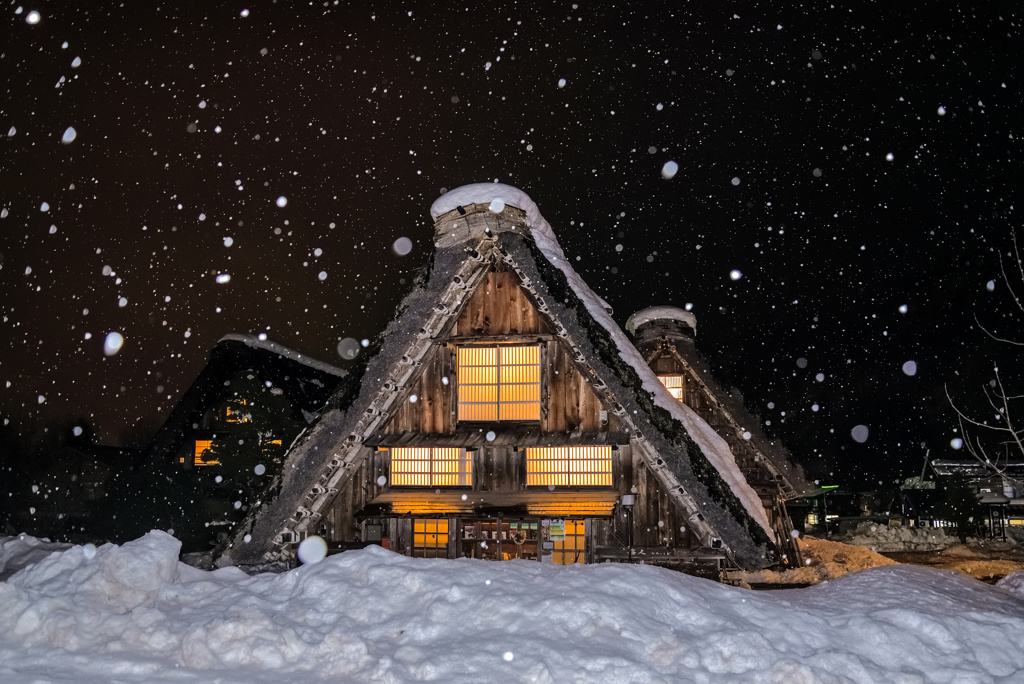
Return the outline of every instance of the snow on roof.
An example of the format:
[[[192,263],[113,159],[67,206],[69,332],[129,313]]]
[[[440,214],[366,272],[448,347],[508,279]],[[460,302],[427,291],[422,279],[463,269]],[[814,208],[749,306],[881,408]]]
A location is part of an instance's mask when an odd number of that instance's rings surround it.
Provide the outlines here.
[[[608,332],[616,346],[620,357],[636,370],[642,381],[644,390],[653,394],[655,403],[681,422],[687,431],[749,513],[761,526],[770,538],[775,538],[759,497],[747,483],[726,441],[690,408],[675,400],[667,393],[640,353],[611,317],[607,303],[595,294],[571,266],[557,240],[551,226],[541,214],[538,207],[526,193],[514,187],[498,183],[479,183],[459,187],[441,196],[431,206],[431,216],[436,219],[459,206],[499,201],[522,210],[526,213],[527,224],[537,246],[550,263],[563,272],[570,286],[596,321]]]
[[[228,341],[239,341],[249,346],[263,349],[301,364],[341,378],[347,375],[347,371],[315,359],[267,339],[261,339],[256,336],[241,334],[227,334],[217,342]]]
[[[161,531],[122,545],[76,546],[28,566],[0,587],[0,681],[139,682],[150,684],[277,684],[281,682],[437,682],[494,684],[520,681],[609,683],[669,681],[816,682],[1024,682],[1024,605],[1017,586],[992,587],[954,572],[900,565],[863,570],[814,587],[777,592],[753,592],[651,566],[620,564],[562,566],[532,562],[503,562],[410,558],[374,546],[341,554],[280,574],[247,575],[231,566],[207,573],[178,562],[179,542]]]
[[[635,334],[636,330],[644,324],[657,320],[674,320],[684,323],[696,332],[696,317],[692,312],[673,306],[661,305],[646,308],[631,315],[627,321],[625,327],[631,334]]]

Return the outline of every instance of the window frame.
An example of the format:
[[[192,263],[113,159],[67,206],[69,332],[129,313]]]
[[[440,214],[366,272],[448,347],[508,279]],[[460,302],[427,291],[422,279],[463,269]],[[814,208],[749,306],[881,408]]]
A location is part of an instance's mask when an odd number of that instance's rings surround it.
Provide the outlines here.
[[[474,451],[463,447],[387,447],[388,469],[388,486],[395,488],[423,489],[428,488],[464,489],[471,489],[474,481]],[[429,451],[429,472],[411,470],[398,472],[398,475],[415,476],[428,476],[428,482],[422,484],[396,483],[394,466],[396,462],[395,451]],[[453,460],[458,465],[455,472],[435,469],[438,463],[444,463],[445,459],[437,458],[437,452],[449,450],[458,452]],[[442,482],[436,478],[454,475],[457,483],[453,484]],[[422,458],[405,458],[398,461],[407,463],[414,462],[426,463],[427,459]]]
[[[448,518],[413,518],[412,523],[412,542],[411,547],[412,557],[427,558],[448,558],[452,527]],[[433,544],[427,545],[428,538],[433,538]],[[416,545],[422,539],[422,545]],[[442,525],[444,529],[440,529]]]
[[[680,402],[684,402],[687,388],[686,378],[684,374],[680,373],[658,373],[657,377],[659,381],[669,394],[675,399]],[[669,385],[667,380],[678,378],[680,383],[677,387]],[[672,391],[675,390],[679,392],[679,397]]]
[[[522,450],[526,477],[525,481],[527,489],[581,489],[606,490],[615,488],[615,461],[612,447],[608,445],[578,445],[576,446],[550,447],[527,447]],[[574,462],[578,463],[597,462],[597,458],[593,456],[582,458],[574,458],[571,454],[561,457],[552,454],[545,458],[531,458],[531,451],[558,450],[571,450],[575,449],[594,449],[607,450],[607,471],[574,471],[568,466],[565,471],[543,471],[531,473],[531,463],[562,460],[569,464]],[[587,484],[572,483],[570,480],[563,484],[551,482],[531,482],[531,474],[535,476],[564,476],[568,481],[574,476],[596,476],[607,475],[607,483]],[[605,461],[603,454],[599,460]]]
[[[456,424],[468,423],[475,424],[516,424],[536,424],[543,421],[546,355],[546,345],[540,340],[532,339],[528,341],[486,341],[453,343],[455,379],[453,400]],[[512,364],[502,365],[501,360],[501,352],[502,348],[535,348],[537,352],[537,383],[511,383],[516,384],[536,385],[536,400],[530,402],[502,401],[501,396],[502,383],[501,378],[502,369],[527,364]],[[497,372],[497,382],[493,384],[487,383],[465,383],[461,373],[463,366],[460,362],[460,351],[465,350],[482,350],[492,349],[497,351],[497,362],[494,367]],[[460,399],[463,386],[495,387],[496,400],[492,402],[464,402]],[[524,418],[502,418],[502,406],[513,406],[526,404],[536,404],[536,417]],[[495,418],[462,418],[462,408],[464,403],[473,406],[495,406]],[[470,366],[481,369],[486,366]]]

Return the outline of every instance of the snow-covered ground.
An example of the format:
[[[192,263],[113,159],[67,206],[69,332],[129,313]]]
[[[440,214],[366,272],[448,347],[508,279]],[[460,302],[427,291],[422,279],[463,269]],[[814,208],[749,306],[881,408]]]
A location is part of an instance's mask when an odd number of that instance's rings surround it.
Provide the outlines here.
[[[649,566],[626,565],[556,566],[531,562],[410,559],[376,547],[346,553],[282,574],[250,577],[232,567],[206,573],[178,562],[178,541],[163,532],[154,532],[125,545],[81,546],[53,552],[0,584],[0,682],[169,682],[447,682],[838,682],[1024,682],[1024,583],[1009,577],[1005,588],[989,586],[955,573],[901,565],[864,570],[811,588],[772,592],[751,592]]]

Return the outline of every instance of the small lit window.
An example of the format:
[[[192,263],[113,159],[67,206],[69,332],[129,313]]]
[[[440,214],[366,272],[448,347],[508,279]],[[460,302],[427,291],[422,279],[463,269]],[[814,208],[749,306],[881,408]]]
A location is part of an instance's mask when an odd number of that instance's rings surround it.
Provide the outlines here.
[[[229,405],[226,409],[225,418],[228,423],[251,422],[251,415],[242,411],[237,408],[233,408]],[[238,402],[243,406],[247,405],[247,400],[243,399]]]
[[[450,486],[472,486],[472,454],[461,448],[391,448],[390,480],[391,486],[429,486],[433,487]]]
[[[553,545],[552,559],[554,563],[564,565],[580,563],[584,563],[585,521],[566,520],[564,521],[552,521],[551,538]]]
[[[684,390],[685,386],[684,379],[681,375],[659,375],[658,379],[666,388],[671,395],[677,400],[682,401],[684,397]]]
[[[213,440],[196,440],[194,450],[194,466],[201,466],[220,465],[220,462],[213,458],[211,450],[213,445]]]
[[[465,421],[540,420],[540,346],[528,346],[462,347],[457,349],[458,372],[458,420]]]
[[[611,446],[583,446],[581,447],[567,447],[527,448],[526,452],[527,466],[527,486],[612,486],[612,465]]]
[[[447,552],[449,533],[448,519],[415,519],[413,523],[413,556],[431,558],[447,558]]]

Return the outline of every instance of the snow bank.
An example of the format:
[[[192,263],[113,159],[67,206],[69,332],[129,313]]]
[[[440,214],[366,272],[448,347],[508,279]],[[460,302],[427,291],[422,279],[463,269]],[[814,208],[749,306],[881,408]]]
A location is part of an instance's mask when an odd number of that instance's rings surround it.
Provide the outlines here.
[[[891,527],[881,524],[867,522],[858,525],[856,529],[841,538],[844,543],[868,547],[876,551],[927,551],[943,549],[959,543],[954,533],[949,537],[943,528]]]
[[[72,544],[51,542],[22,534],[15,537],[0,537],[0,581],[5,580],[19,570],[29,565],[35,564],[56,551],[60,551],[70,548]]]
[[[743,505],[752,518],[758,522],[771,540],[775,537],[760,499],[746,482],[727,443],[690,408],[673,399],[665,390],[639,352],[611,317],[606,304],[582,279],[569,264],[550,225],[541,214],[538,207],[526,193],[514,187],[498,183],[479,183],[459,187],[439,197],[431,206],[430,213],[434,220],[460,206],[483,203],[498,207],[509,205],[523,210],[535,243],[545,257],[565,275],[570,286],[596,321],[606,329],[617,348],[620,357],[636,370],[646,391],[654,395],[655,403],[681,422],[695,442]]]
[[[997,586],[1017,594],[1024,600],[1024,570],[1020,570],[1007,575],[997,582]]]
[[[632,682],[1004,682],[1024,681],[1024,602],[999,589],[947,572],[904,566],[874,568],[811,588],[778,592],[751,592],[649,566],[615,564],[558,566],[537,563],[407,558],[376,547],[346,553],[283,574],[248,577],[233,567],[206,573],[177,562],[178,542],[164,533],[154,532],[124,546],[76,547],[51,555],[0,585],[0,681],[4,683],[36,681],[184,683],[373,682],[401,683],[428,680],[450,683],[563,682],[613,683]]]

